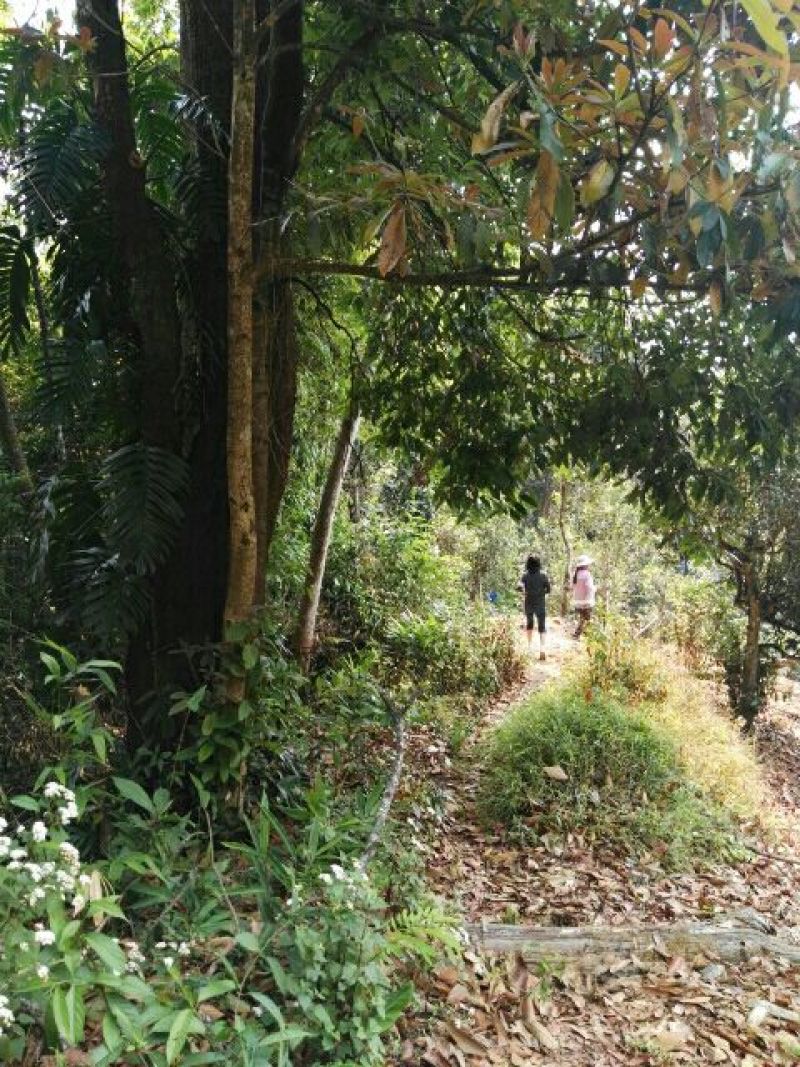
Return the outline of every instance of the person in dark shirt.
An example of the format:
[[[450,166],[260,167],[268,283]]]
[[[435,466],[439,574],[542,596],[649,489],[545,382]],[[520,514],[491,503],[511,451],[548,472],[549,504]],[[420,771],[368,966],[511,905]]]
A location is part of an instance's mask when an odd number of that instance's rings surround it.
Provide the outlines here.
[[[532,555],[527,558],[525,570],[520,579],[519,588],[524,591],[524,610],[526,618],[526,631],[529,650],[532,644],[535,616],[538,626],[540,649],[540,660],[546,660],[545,646],[546,640],[546,597],[551,591],[550,582],[546,574],[542,571],[540,558]]]

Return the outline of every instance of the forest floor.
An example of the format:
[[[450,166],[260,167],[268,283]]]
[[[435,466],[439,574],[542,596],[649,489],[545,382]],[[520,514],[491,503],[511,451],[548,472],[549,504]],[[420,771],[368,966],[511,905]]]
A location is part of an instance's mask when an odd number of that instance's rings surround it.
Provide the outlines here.
[[[800,1064],[800,969],[766,954],[734,963],[718,961],[708,954],[678,956],[657,948],[650,958],[604,958],[600,965],[525,965],[519,957],[485,957],[468,948],[460,965],[442,965],[422,988],[420,1008],[405,1029],[397,1063],[468,1067],[478,1064],[648,1067],[665,1064],[732,1064],[742,1067]],[[416,795],[423,779],[430,801],[410,816],[415,840],[425,854],[426,877],[434,890],[457,907],[467,922],[500,922],[555,927],[729,920],[739,914],[800,945],[800,865],[756,854],[749,860],[676,875],[665,871],[656,858],[643,860],[577,839],[523,846],[479,822],[475,805],[479,779],[476,745],[520,701],[561,673],[566,663],[582,652],[557,623],[552,628],[547,662],[539,663],[535,645],[523,681],[489,709],[479,729],[453,760],[425,729],[413,736],[408,769]],[[787,682],[781,699],[774,702],[758,727],[757,747],[776,813],[788,830],[762,848],[800,859],[800,810],[800,690]]]

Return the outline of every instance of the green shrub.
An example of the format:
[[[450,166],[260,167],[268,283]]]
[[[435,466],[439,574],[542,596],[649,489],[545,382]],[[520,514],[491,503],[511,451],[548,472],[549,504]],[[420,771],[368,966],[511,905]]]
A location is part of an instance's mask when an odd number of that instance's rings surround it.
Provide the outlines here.
[[[622,843],[636,851],[655,850],[670,865],[682,865],[694,856],[708,855],[709,846],[718,851],[725,846],[724,819],[686,782],[675,746],[651,726],[644,714],[627,711],[613,699],[598,693],[589,699],[576,688],[558,686],[539,693],[510,716],[496,731],[486,746],[480,803],[485,818],[537,834],[578,832],[609,843]]]

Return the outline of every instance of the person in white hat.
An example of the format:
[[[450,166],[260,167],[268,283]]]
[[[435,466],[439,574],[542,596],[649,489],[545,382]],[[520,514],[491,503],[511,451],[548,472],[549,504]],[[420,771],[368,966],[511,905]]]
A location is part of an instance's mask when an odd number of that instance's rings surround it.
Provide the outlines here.
[[[572,591],[573,606],[577,617],[576,629],[574,633],[574,638],[580,638],[591,619],[593,609],[595,604],[596,590],[595,583],[590,568],[594,561],[587,555],[580,555],[575,562]]]

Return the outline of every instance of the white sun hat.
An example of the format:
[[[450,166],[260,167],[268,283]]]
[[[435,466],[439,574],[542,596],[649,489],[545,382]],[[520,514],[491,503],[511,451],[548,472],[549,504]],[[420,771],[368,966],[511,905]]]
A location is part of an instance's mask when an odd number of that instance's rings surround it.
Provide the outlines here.
[[[581,567],[588,566],[594,563],[594,560],[590,556],[586,555],[580,555],[575,562],[575,567]]]

